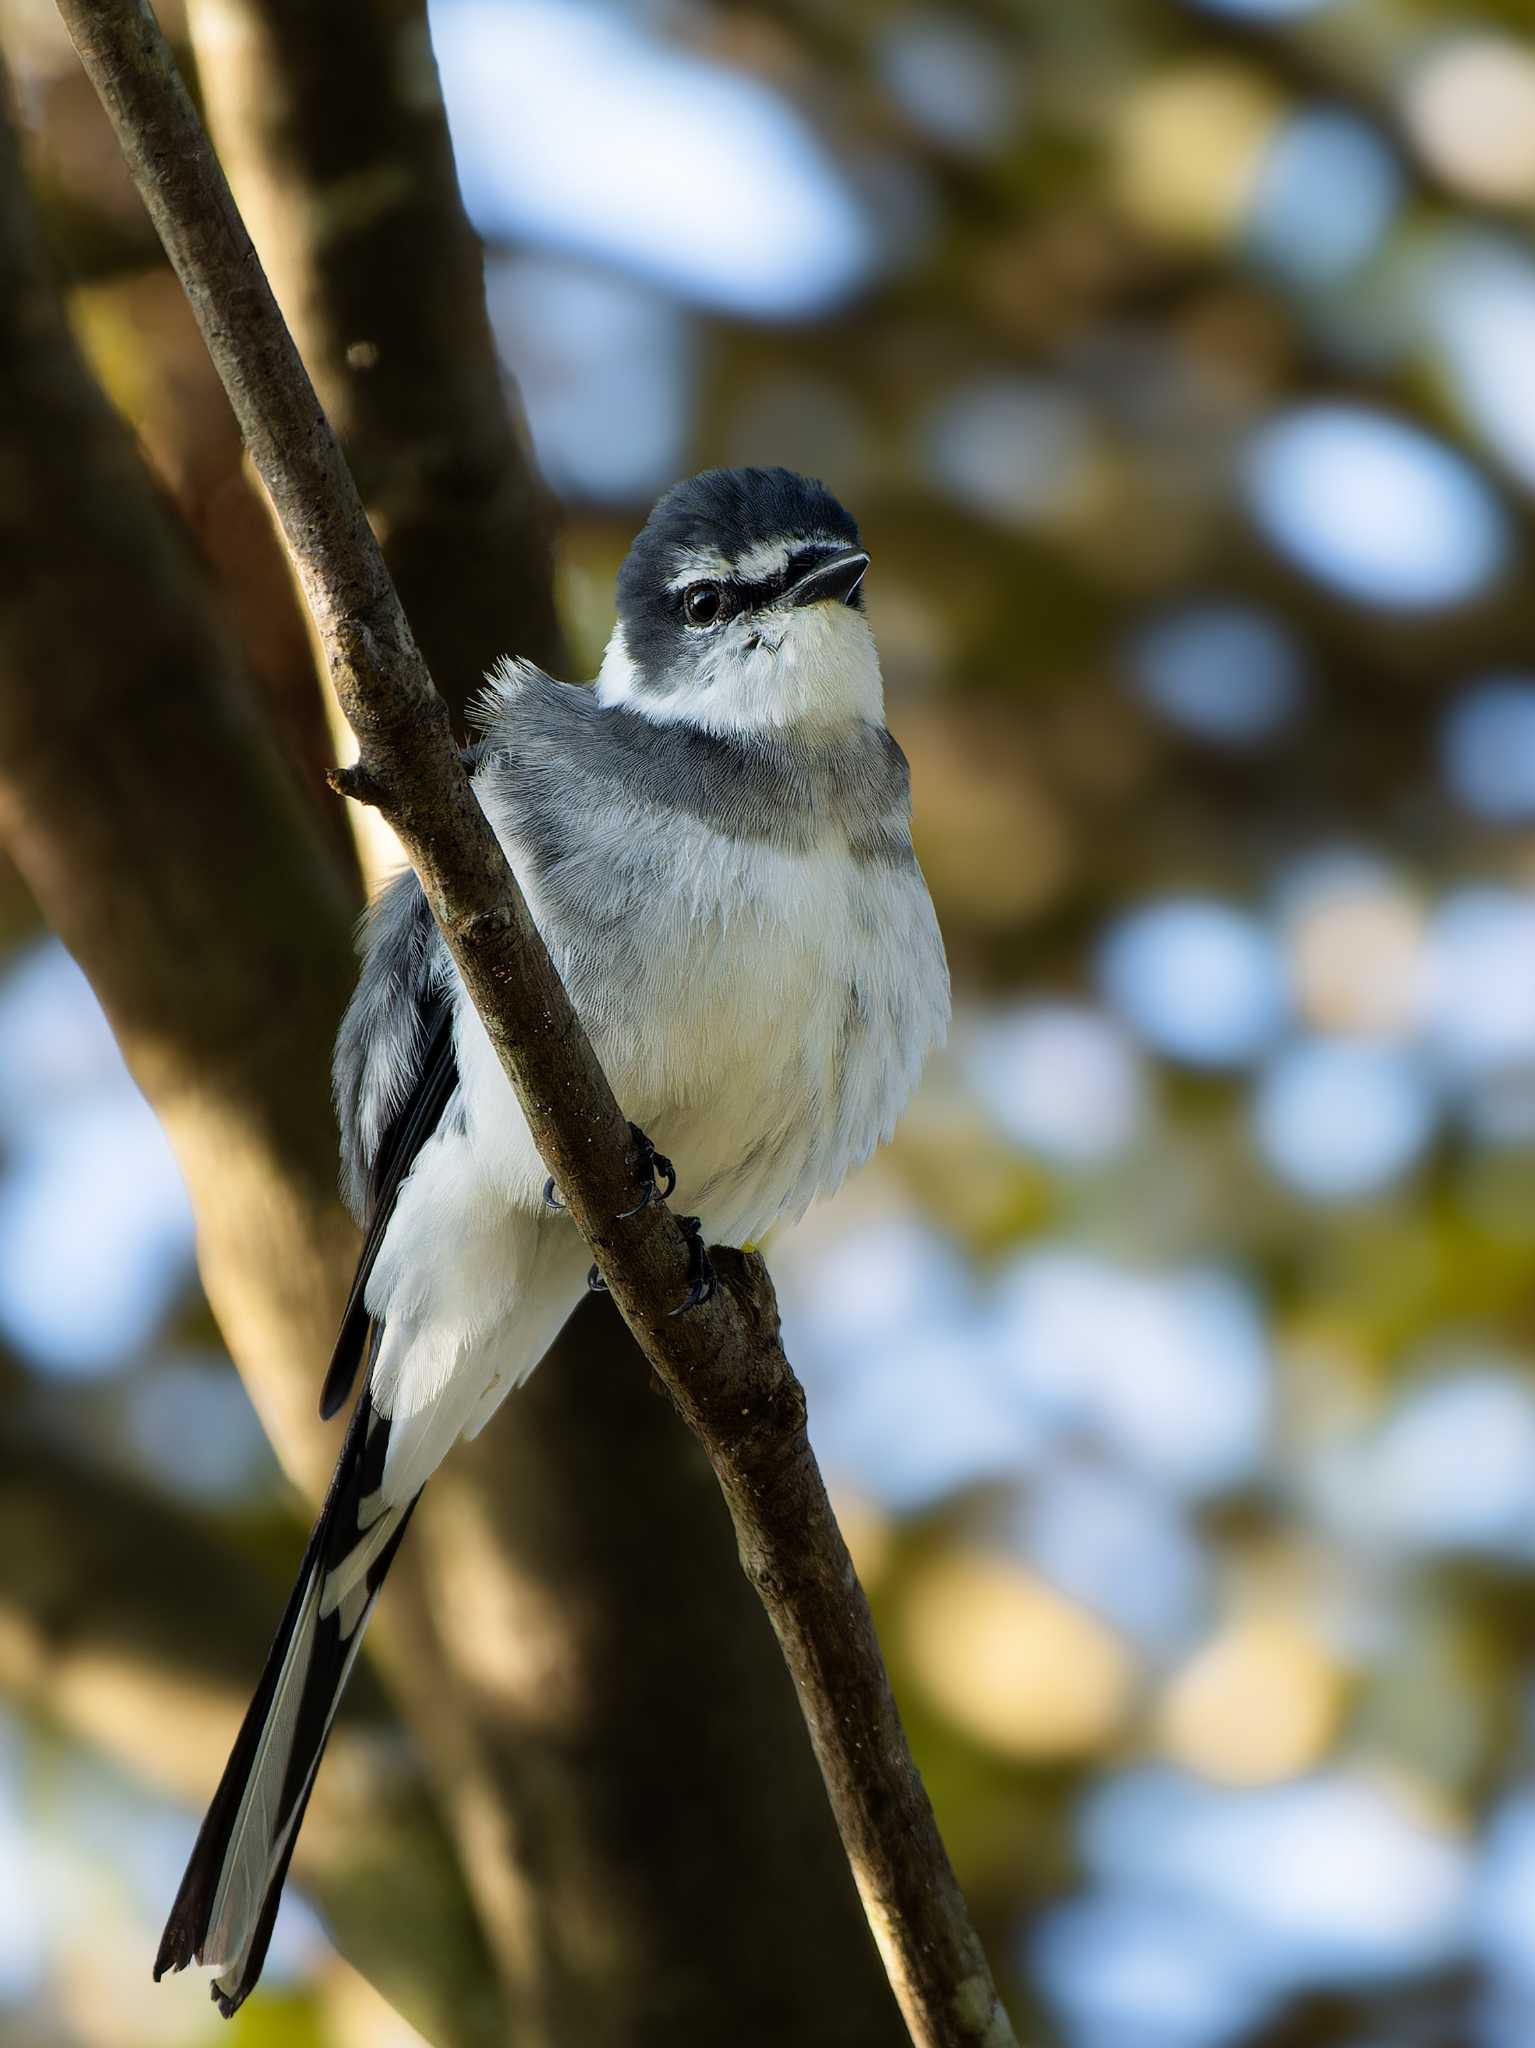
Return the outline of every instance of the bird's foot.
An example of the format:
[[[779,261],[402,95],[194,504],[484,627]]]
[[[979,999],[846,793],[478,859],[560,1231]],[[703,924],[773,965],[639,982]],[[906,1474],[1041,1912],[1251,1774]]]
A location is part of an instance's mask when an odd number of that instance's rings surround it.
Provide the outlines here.
[[[652,1205],[655,1201],[668,1199],[675,1190],[676,1172],[669,1158],[659,1152],[643,1131],[631,1122],[629,1128],[633,1149],[632,1154],[635,1176],[641,1191],[639,1201],[631,1208],[620,1213],[621,1217],[629,1217]]]
[[[596,1293],[604,1293],[610,1291],[598,1265],[594,1262],[589,1269],[586,1279],[586,1286],[589,1291]]]
[[[674,1316],[683,1314],[709,1301],[717,1290],[717,1277],[702,1239],[700,1218],[694,1216],[678,1217],[688,1245],[690,1287],[682,1302],[668,1314]]]
[[[668,1199],[676,1187],[676,1173],[671,1161],[659,1152],[643,1131],[632,1123],[628,1126],[632,1143],[631,1159],[641,1191],[639,1202],[619,1213],[620,1220],[635,1215],[658,1200]],[[543,1185],[543,1201],[551,1209],[562,1213],[566,1206],[558,1194],[554,1178],[550,1175]]]

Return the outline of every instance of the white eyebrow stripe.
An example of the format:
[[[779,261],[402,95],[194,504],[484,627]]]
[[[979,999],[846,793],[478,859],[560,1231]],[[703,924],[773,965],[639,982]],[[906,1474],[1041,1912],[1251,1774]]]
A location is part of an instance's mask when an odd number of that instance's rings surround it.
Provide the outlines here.
[[[732,562],[713,548],[689,548],[678,552],[677,565],[666,586],[669,591],[680,591],[702,578],[725,578],[747,583],[768,583],[783,573],[791,556],[804,551],[840,552],[847,544],[842,538],[823,533],[793,535],[754,544]]]
[[[845,543],[839,539],[823,532],[805,535],[793,535],[757,544],[744,552],[735,564],[735,574],[746,582],[767,582],[782,573],[792,555],[807,549],[839,551]]]
[[[703,577],[727,577],[733,573],[731,566],[717,550],[706,548],[689,548],[679,552],[676,569],[667,584],[668,590],[678,591]]]

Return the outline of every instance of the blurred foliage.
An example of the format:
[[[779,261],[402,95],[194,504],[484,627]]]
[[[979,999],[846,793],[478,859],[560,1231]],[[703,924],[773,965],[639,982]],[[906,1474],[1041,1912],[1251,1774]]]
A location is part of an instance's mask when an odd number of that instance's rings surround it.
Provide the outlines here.
[[[862,519],[875,561],[868,595],[957,983],[957,1037],[886,1161],[780,1249],[791,1336],[948,1841],[1026,2022],[1083,2048],[1444,2048],[1535,2039],[1535,1827],[1528,1802],[1535,1535],[1535,436],[1535,46],[1524,7],[1402,0],[1240,6],[980,0],[925,9],[788,3],[680,6],[636,19],[664,53],[748,75],[805,119],[872,238],[866,276],[819,311],[748,320],[658,277],[655,260],[490,234],[491,303],[566,511],[560,596],[582,674],[600,658],[614,570],[654,488],[709,462],[773,461],[822,472]],[[258,674],[291,674],[303,629],[254,531],[236,443],[186,317],[44,8],[10,0],[1,17],[21,79],[39,197],[86,347],[197,542]],[[69,1431],[116,1464],[165,1353],[210,1339],[186,1309],[91,1387],[13,1366],[41,1430]],[[58,1987],[79,1958],[61,1929],[44,1972],[16,1965],[18,2039],[167,2040],[142,2014],[76,2013]],[[343,2039],[315,1942],[240,2022],[249,2039]],[[610,383],[626,392],[653,474],[603,485]],[[238,1523],[274,1486],[255,1445],[205,1500],[207,1515]],[[33,944],[15,884],[0,873],[0,935]],[[607,348],[586,292],[597,273],[616,327]],[[1263,439],[1309,419],[1332,439]]]

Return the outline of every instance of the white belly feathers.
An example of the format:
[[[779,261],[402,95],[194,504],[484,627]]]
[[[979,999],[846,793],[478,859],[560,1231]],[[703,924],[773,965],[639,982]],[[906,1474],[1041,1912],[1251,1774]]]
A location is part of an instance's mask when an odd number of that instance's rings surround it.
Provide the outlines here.
[[[947,985],[932,907],[918,873],[858,861],[835,839],[802,853],[767,849],[686,820],[667,827],[665,900],[645,903],[646,953],[598,1014],[578,1004],[624,1111],[673,1159],[680,1177],[673,1207],[701,1215],[706,1241],[739,1244],[834,1186],[889,1133],[929,1049],[942,1036],[947,1017]],[[479,1173],[513,1202],[536,1202],[545,1174],[488,1041],[472,1012],[460,1016],[459,1055]],[[529,904],[562,968],[561,933],[551,929],[534,883]]]
[[[645,902],[646,949],[608,980],[600,1012],[577,1002],[624,1112],[675,1162],[674,1210],[700,1215],[705,1243],[747,1243],[836,1185],[888,1135],[948,1017],[947,980],[934,913],[918,871],[855,859],[842,840],[798,852],[771,850],[686,820],[667,827],[664,861],[631,834],[628,855],[653,880],[659,866],[673,886]],[[472,1432],[535,1366],[577,1299],[589,1257],[572,1223],[543,1204],[544,1166],[481,1023],[459,989],[456,1040],[461,1093],[404,1185],[368,1291],[368,1308],[386,1324],[374,1381],[376,1403],[395,1420],[388,1493],[400,1499],[464,1429]],[[528,903],[563,971],[567,946],[532,880]],[[506,849],[521,875],[531,874],[514,843]]]

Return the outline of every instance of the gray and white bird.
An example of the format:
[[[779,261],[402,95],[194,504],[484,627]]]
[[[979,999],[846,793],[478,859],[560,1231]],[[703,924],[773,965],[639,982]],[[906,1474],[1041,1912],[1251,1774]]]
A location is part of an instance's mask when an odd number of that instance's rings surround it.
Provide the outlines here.
[[[890,1132],[949,1016],[948,971],[933,909],[911,846],[908,765],[886,726],[880,670],[861,595],[868,560],[853,519],[822,485],[779,468],[708,471],[662,496],[619,572],[616,626],[594,688],[561,684],[522,662],[498,669],[480,706],[472,781],[625,1112],[660,1151],[661,1187],[698,1220],[701,1243],[749,1243],[837,1186]],[[385,887],[364,924],[360,980],[337,1037],[334,1071],[346,1195],[365,1233],[358,1271],[321,1398],[329,1417],[365,1377],[332,1483],[248,1714],[195,1846],[157,1956],[155,1976],[195,1961],[215,1971],[213,1998],[232,2015],[259,1977],[289,1861],[340,1695],[379,1589],[424,1484],[455,1441],[474,1435],[533,1370],[582,1296],[590,1256],[572,1221],[546,1198],[546,1174],[516,1101],[410,871]]]

